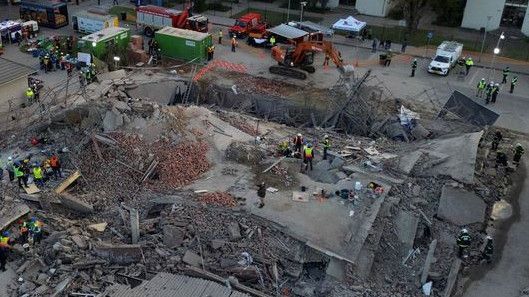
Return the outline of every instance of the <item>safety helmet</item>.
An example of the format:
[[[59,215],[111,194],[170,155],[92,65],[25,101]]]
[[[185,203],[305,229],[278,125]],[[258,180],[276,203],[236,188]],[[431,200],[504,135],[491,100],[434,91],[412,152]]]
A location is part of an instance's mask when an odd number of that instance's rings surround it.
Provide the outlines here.
[[[328,135],[324,135],[324,138],[329,138],[329,136]]]
[[[300,133],[298,133],[297,136],[300,137],[303,135]]]
[[[495,83],[495,86],[499,86],[499,83]]]
[[[485,81],[485,78],[480,79],[483,81]]]
[[[516,147],[522,147],[522,146],[519,142],[518,144],[517,142]]]
[[[307,147],[311,148],[313,146],[311,145],[313,144],[309,143],[308,142]]]
[[[465,228],[464,228],[460,231],[463,233],[468,233],[468,230]]]
[[[489,234],[488,236],[486,236],[487,241],[488,240],[492,240],[492,238]]]
[[[9,231],[4,231],[2,234],[2,236],[7,237],[11,234],[10,233]]]
[[[32,217],[31,216],[30,221],[33,222],[37,221],[37,218],[36,217]]]
[[[8,161],[12,161],[12,157],[10,155],[8,158]]]

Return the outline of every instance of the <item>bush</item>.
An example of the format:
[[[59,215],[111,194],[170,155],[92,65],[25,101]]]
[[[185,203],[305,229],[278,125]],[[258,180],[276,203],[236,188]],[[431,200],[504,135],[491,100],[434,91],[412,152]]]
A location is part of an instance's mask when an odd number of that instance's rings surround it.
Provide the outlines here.
[[[391,19],[398,20],[400,20],[404,19],[404,14],[403,10],[401,6],[393,6],[395,7],[391,8],[389,12],[387,17]]]
[[[432,8],[437,15],[437,17],[433,24],[444,26],[455,27],[460,27],[463,17],[464,9],[466,4],[466,0],[432,0],[431,3]]]

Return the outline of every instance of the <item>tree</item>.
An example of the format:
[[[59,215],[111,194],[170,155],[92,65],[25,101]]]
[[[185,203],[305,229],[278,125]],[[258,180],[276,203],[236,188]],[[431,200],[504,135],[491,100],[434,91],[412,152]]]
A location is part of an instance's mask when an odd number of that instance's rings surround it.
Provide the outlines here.
[[[407,28],[411,31],[417,30],[419,22],[425,11],[430,0],[391,0],[391,2],[394,6],[402,9],[406,22]]]
[[[460,26],[463,18],[464,9],[466,4],[466,0],[430,0],[433,11],[438,15],[434,24],[446,26],[456,27]]]

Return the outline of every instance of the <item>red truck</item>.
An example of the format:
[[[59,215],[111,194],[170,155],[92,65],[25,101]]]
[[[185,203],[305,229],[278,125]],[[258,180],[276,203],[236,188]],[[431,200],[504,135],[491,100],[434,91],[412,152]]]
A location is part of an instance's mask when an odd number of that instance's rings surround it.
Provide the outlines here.
[[[244,38],[248,36],[258,37],[259,36],[263,36],[265,33],[267,28],[267,24],[262,21],[262,17],[260,13],[256,13],[252,12],[253,13],[248,13],[242,16],[236,20],[234,25],[229,28],[229,34],[238,38]]]
[[[152,5],[147,5],[145,6],[139,6],[136,10],[137,14],[136,23],[143,28],[144,34],[149,37],[153,37],[155,31],[167,26],[172,27],[191,30],[201,32],[208,32],[208,18],[201,15],[197,15],[191,16],[189,11],[190,7],[185,8],[183,11],[175,10]]]

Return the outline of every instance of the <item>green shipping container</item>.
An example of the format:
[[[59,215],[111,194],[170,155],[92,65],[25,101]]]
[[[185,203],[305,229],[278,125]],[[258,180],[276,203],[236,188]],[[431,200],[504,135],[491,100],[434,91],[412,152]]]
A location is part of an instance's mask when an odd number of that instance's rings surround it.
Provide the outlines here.
[[[208,47],[212,46],[212,38],[211,34],[169,27],[165,27],[155,33],[155,38],[161,51],[162,55],[176,59],[185,60],[189,61],[195,59],[199,61],[207,60],[207,51]]]
[[[85,36],[80,39],[78,43],[79,48],[81,51],[88,52],[100,59],[107,53],[108,48],[114,44],[117,49],[122,50],[126,49],[130,40],[130,29],[117,27],[110,27]]]

